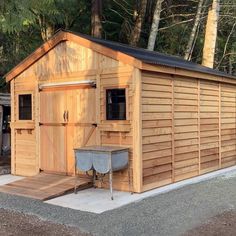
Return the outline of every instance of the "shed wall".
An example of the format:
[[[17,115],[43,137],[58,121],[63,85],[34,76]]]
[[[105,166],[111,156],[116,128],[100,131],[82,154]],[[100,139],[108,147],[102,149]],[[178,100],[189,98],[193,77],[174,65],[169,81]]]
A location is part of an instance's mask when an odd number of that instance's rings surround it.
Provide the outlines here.
[[[131,186],[133,182],[133,166],[137,168],[133,160],[133,154],[134,138],[133,119],[134,105],[139,101],[133,97],[139,95],[136,90],[134,72],[134,68],[123,63],[110,58],[72,42],[67,41],[59,44],[16,78],[11,83],[12,107],[14,107],[14,114],[12,118],[12,146],[14,154],[12,160],[12,173],[27,176],[34,175],[38,173],[43,164],[42,155],[49,150],[39,146],[47,142],[40,131],[47,130],[46,136],[54,141],[57,136],[57,131],[53,132],[54,136],[50,134],[51,130],[57,127],[40,128],[39,123],[43,121],[42,119],[56,113],[63,104],[60,103],[60,99],[56,101],[50,100],[57,96],[50,96],[42,95],[38,88],[40,84],[85,80],[95,80],[97,87],[93,97],[86,96],[86,90],[81,90],[81,93],[74,90],[78,96],[77,101],[83,101],[83,104],[79,104],[73,99],[75,96],[67,96],[67,109],[72,110],[81,115],[80,123],[89,122],[92,114],[96,113],[96,119],[91,123],[97,123],[98,126],[89,140],[85,145],[110,145],[130,147],[130,164],[128,170],[121,171],[114,174],[114,188],[122,190],[130,190],[134,187],[133,191],[141,191],[135,187],[141,184],[136,182],[136,186]],[[119,88],[117,87],[126,88],[127,98],[127,121],[107,121],[105,118],[105,90],[108,88]],[[73,148],[78,148],[84,143],[90,131],[90,127],[81,127],[78,123],[76,127],[70,126],[63,128],[69,134],[66,139],[67,151],[66,150],[68,168],[73,167]],[[23,121],[19,123],[17,119],[17,96],[23,92],[32,93],[34,97],[33,102],[33,120],[29,122]],[[49,153],[53,153],[52,149],[56,147],[61,148],[63,142],[55,142],[55,147],[52,145]],[[109,183],[105,177],[102,187],[106,187]],[[73,93],[66,88],[65,94]],[[46,157],[47,165],[54,163],[54,158],[49,164]],[[56,103],[55,112],[51,106]],[[23,135],[21,140],[18,134]],[[28,163],[25,160],[27,155]],[[64,147],[61,151],[65,152]],[[82,110],[87,108],[86,112]],[[63,115],[60,115],[59,121]],[[30,152],[28,155],[23,154]],[[95,101],[93,105],[91,101]],[[136,151],[136,156],[139,155]],[[40,99],[42,104],[40,106]]]
[[[75,80],[78,75],[85,74],[95,74],[96,70],[101,69],[115,68],[125,66],[125,64],[108,57],[107,57],[88,48],[86,48],[76,43],[68,41],[66,41],[59,44],[51,50],[21,74],[17,78],[32,78],[36,77],[41,83],[45,81],[50,82],[61,80],[60,81],[64,80],[66,81]]]
[[[100,96],[99,103],[99,119],[98,123],[99,125],[99,129],[100,145],[107,145],[122,146],[129,147],[129,168],[123,171],[117,172],[114,173],[114,179],[113,183],[115,188],[117,189],[129,191],[132,186],[133,170],[133,111],[134,98],[133,67],[119,70],[102,71],[99,77],[97,77],[97,87]],[[110,121],[106,120],[106,89],[110,88],[126,88],[126,100],[127,98],[126,107],[126,120],[116,121]],[[101,187],[108,187],[108,178],[106,177]]]
[[[25,78],[20,79],[22,80],[13,80],[11,83],[11,137],[12,159],[12,173],[19,175],[35,175],[38,171],[38,157],[36,144],[37,140],[37,128],[35,125],[38,120],[38,113],[36,107],[35,100],[37,99],[36,90],[36,85],[37,83],[35,79],[29,80]],[[18,116],[18,95],[28,93],[32,94],[33,105],[32,108],[32,121],[19,121]]]
[[[142,115],[143,183],[143,191],[167,184],[199,175],[215,170],[236,164],[236,142],[234,139],[236,131],[236,97],[235,95],[236,87],[226,84],[215,82],[211,82],[195,79],[179,77],[156,73],[142,72]]]

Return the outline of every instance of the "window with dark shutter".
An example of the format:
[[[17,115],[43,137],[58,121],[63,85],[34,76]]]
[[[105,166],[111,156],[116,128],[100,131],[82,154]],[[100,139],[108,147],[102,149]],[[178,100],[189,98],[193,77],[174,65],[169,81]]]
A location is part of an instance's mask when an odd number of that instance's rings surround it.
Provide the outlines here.
[[[106,119],[109,120],[126,120],[126,90],[124,89],[107,89],[106,92]]]
[[[32,120],[32,95],[30,94],[26,94],[22,95],[19,95],[19,120]]]

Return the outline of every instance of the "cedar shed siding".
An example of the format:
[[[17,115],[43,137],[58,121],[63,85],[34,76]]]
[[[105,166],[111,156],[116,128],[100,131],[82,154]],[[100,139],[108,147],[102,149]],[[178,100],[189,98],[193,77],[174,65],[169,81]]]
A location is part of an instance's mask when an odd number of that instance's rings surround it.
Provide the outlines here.
[[[161,54],[79,34],[74,34],[64,31],[57,34],[6,75],[7,81],[11,81],[12,136],[12,174],[33,176],[46,167],[52,170],[60,170],[72,175],[74,163],[74,153],[73,149],[85,145],[114,145],[129,147],[129,168],[114,174],[114,187],[119,190],[139,192],[144,191],[236,164],[236,99],[235,95],[236,87],[236,81],[234,77],[175,57]],[[126,90],[126,120],[106,120],[106,89],[122,88]],[[32,120],[20,121],[18,111],[18,94],[32,94]],[[60,90],[47,89],[39,90],[39,86],[43,84],[85,81],[83,80],[96,81],[96,88],[61,86]],[[49,121],[63,124],[63,113],[65,109],[70,112],[69,119],[71,125],[59,126],[43,126]],[[53,154],[56,149],[61,149],[61,158],[66,157],[57,167],[57,157]],[[88,140],[92,123],[98,123],[97,127]],[[108,187],[108,181],[106,177],[101,187]],[[48,144],[48,137],[53,143],[52,147],[45,148]]]
[[[146,190],[185,179],[219,169],[231,166],[236,164],[236,144],[235,140],[236,128],[236,100],[235,96],[236,86],[217,82],[212,82],[204,80],[187,78],[158,73],[142,72],[142,111],[143,179],[143,190]]]
[[[69,174],[73,174],[74,164],[74,153],[73,149],[82,145],[90,133],[91,127],[86,125],[86,123],[97,123],[98,126],[88,141],[86,145],[116,145],[130,147],[129,151],[130,164],[128,169],[120,172],[114,173],[114,188],[128,191],[133,184],[134,190],[140,188],[139,180],[129,180],[129,174],[133,179],[133,165],[137,165],[133,162],[133,147],[135,146],[134,137],[137,137],[133,127],[133,114],[136,101],[133,96],[136,94],[134,68],[120,61],[111,58],[79,44],[71,41],[62,41],[41,57],[11,81],[12,106],[13,114],[11,123],[12,127],[12,173],[18,175],[31,176],[36,174],[47,166],[52,173],[54,169],[61,171],[65,171]],[[106,121],[106,88],[126,88],[127,107],[126,120],[114,121]],[[52,83],[80,81],[91,80],[96,82],[98,88],[86,89],[88,88],[71,90],[67,88],[61,91],[39,91],[39,85]],[[19,121],[17,117],[18,112],[16,103],[18,95],[25,92],[33,94],[33,117],[32,121]],[[84,126],[78,125],[74,128],[71,126],[57,128],[48,124],[47,127],[38,123],[62,122],[62,114],[55,116],[63,110],[66,103],[67,110],[73,111],[73,116],[79,117],[79,123],[85,124]],[[59,167],[53,154],[57,148],[66,153],[66,160]],[[108,186],[108,180],[105,179],[102,187]],[[47,148],[44,146],[51,142],[53,143]],[[65,135],[67,146],[62,148],[65,142]],[[54,142],[58,137],[61,137],[58,141]],[[138,160],[142,158],[135,158]]]
[[[15,79],[11,81],[11,150],[11,165],[12,173],[18,175],[35,175],[38,171],[37,156],[36,149],[37,151],[36,134],[36,128],[37,114],[35,101],[37,96],[36,87],[37,82],[35,78],[23,78],[19,79]],[[19,120],[19,95],[24,94],[32,94],[32,120]]]

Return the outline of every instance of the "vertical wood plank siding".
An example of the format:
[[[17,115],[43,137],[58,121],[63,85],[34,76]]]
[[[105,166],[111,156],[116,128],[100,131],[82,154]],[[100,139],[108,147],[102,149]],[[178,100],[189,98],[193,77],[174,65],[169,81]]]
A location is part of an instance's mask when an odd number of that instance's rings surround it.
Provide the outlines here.
[[[70,114],[69,118],[71,123],[95,123],[99,124],[85,145],[105,145],[124,146],[130,148],[130,162],[129,169],[114,173],[114,188],[121,190],[132,190],[139,192],[141,188],[141,175],[140,180],[136,180],[136,189],[132,189],[133,167],[137,168],[142,165],[133,162],[133,146],[137,139],[140,139],[141,127],[140,128],[139,136],[134,138],[133,129],[133,113],[136,112],[137,119],[140,119],[139,110],[134,110],[134,103],[138,103],[134,96],[140,98],[141,86],[137,89],[135,84],[137,71],[132,67],[121,62],[105,56],[90,49],[73,42],[67,41],[59,44],[18,76],[11,82],[12,104],[12,144],[13,156],[12,173],[27,176],[38,174],[40,168],[48,171],[63,172],[67,171],[67,174],[74,174],[74,148],[81,146],[87,138],[92,126],[69,125],[60,127],[56,126],[39,126],[39,123],[63,123],[62,117],[64,110],[69,110]],[[127,120],[123,121],[106,121],[106,108],[105,104],[107,88],[120,88],[118,87],[126,88],[127,100]],[[39,92],[38,89],[39,84],[74,81],[81,80],[92,80],[96,81],[97,89],[83,89],[50,91],[48,92]],[[18,93],[27,92],[33,93],[33,121],[19,121],[17,118],[17,99]],[[56,150],[61,150],[67,159],[57,158],[54,154]],[[108,179],[104,178],[102,187],[108,186]],[[136,152],[136,161],[140,162],[141,154]],[[33,128],[27,129],[30,122]],[[60,166],[57,165],[58,159],[60,159]],[[140,75],[139,82],[141,79],[141,74],[139,70]],[[59,94],[64,94],[60,98]],[[15,127],[20,124],[20,128]]]
[[[188,78],[184,78],[156,73],[142,72],[142,120],[143,124],[142,128],[143,170],[143,191],[185,179],[236,164],[236,97],[235,93],[236,87],[230,85]]]
[[[134,140],[133,131],[133,105],[134,101],[133,96],[134,92],[133,83],[133,69],[131,68],[124,71],[115,70],[111,71],[102,71],[100,75],[100,118],[99,123],[100,129],[101,145],[116,145],[120,146],[129,147],[129,168],[123,171],[115,172],[113,180],[114,188],[121,190],[128,191],[132,184],[133,170],[133,138]],[[110,88],[126,88],[127,101],[126,105],[127,115],[126,120],[115,121],[110,120],[106,120],[106,89]],[[126,127],[130,127],[130,130],[126,132],[115,131],[115,126]],[[106,176],[103,182],[102,187],[109,187],[108,177]],[[130,174],[131,178],[129,181],[129,175]],[[131,183],[128,182],[131,181]]]
[[[14,152],[12,156],[12,173],[18,175],[23,175],[28,176],[35,175],[38,171],[38,164],[36,163],[37,157],[36,146],[36,142],[35,123],[37,119],[36,116],[36,109],[35,96],[36,80],[34,79],[29,80],[23,77],[21,80],[14,79],[14,90],[13,87],[11,91],[12,105],[11,128],[13,136],[12,137],[12,149]],[[18,98],[19,94],[32,94],[32,121],[18,121],[19,112],[18,111]],[[32,125],[32,129],[24,128],[26,129],[20,129],[16,128],[14,124],[18,123],[17,122],[22,124],[23,126]]]

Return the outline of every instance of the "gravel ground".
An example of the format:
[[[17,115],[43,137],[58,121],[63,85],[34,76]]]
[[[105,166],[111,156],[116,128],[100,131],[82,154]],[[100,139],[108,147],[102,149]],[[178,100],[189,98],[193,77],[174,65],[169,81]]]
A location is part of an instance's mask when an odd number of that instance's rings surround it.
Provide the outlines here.
[[[208,236],[235,236],[236,234],[236,223],[235,225],[236,219],[236,211],[229,211],[211,218],[204,224],[191,230],[184,235],[185,236],[203,236],[201,235]]]
[[[0,194],[0,208],[2,208],[36,216],[43,220],[46,220],[57,224],[61,224],[76,227],[83,233],[90,233],[94,235],[157,235],[161,236],[182,235],[203,224],[213,217],[228,211],[234,211],[236,204],[236,173],[219,178],[217,178],[197,184],[186,186],[180,189],[163,194],[130,204],[121,208],[100,214],[96,214],[78,211],[47,204],[39,201],[5,194]]]
[[[0,235],[3,236],[33,236],[31,235],[38,236],[48,235],[53,236],[85,236],[85,234],[81,234],[78,229],[79,228],[64,226],[66,225],[56,224],[51,222],[45,221],[40,220],[39,218],[35,216],[31,216],[20,213],[19,213],[12,211],[0,209]]]

